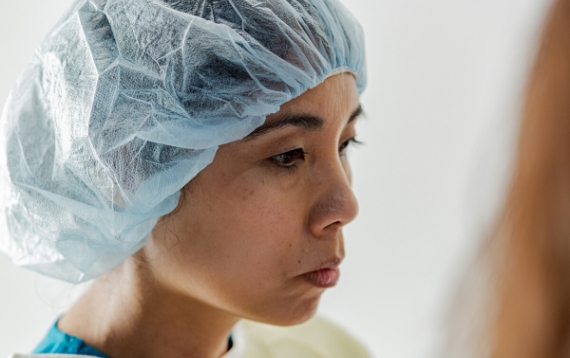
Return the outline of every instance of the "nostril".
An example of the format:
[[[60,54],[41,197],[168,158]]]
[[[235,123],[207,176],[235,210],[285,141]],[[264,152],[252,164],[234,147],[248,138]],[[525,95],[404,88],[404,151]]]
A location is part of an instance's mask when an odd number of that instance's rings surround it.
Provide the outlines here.
[[[327,229],[327,231],[334,230],[334,231],[342,229],[343,225],[344,226],[342,222],[340,221],[335,221],[323,227],[323,229]]]

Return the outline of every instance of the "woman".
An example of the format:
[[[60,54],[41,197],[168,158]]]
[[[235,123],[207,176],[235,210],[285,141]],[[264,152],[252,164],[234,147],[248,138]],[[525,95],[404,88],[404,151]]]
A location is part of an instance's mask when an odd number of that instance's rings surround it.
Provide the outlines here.
[[[79,0],[41,45],[11,95],[2,117],[4,146],[1,152],[4,178],[3,209],[9,234],[0,247],[15,263],[67,281],[79,282],[98,277],[90,288],[53,327],[35,352],[91,355],[98,357],[365,357],[367,352],[341,330],[318,318],[293,328],[275,328],[307,322],[314,314],[321,294],[337,282],[344,253],[342,229],[357,214],[357,204],[351,190],[346,150],[355,139],[355,121],[361,111],[358,98],[366,83],[362,32],[357,22],[335,0],[287,1],[217,1]]]
[[[455,327],[460,332],[466,327],[475,328],[474,332],[467,332],[462,337],[456,333],[450,347],[450,357],[460,355],[467,357],[514,357],[521,358],[570,357],[570,117],[570,0],[556,0],[547,19],[540,47],[527,89],[515,169],[506,203],[493,234],[485,244],[477,263],[462,293],[455,318],[464,317],[470,306],[474,315],[472,320]],[[476,284],[484,280],[484,286]],[[479,295],[482,300],[474,300]]]

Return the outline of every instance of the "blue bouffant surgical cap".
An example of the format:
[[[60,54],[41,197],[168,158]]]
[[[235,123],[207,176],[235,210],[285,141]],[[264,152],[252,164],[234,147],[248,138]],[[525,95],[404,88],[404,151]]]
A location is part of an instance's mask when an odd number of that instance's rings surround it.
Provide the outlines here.
[[[0,250],[16,264],[68,282],[83,282],[106,272],[142,247],[160,217],[169,213],[177,206],[181,188],[213,160],[219,145],[244,138],[263,122],[267,115],[278,111],[281,105],[320,83],[330,75],[347,71],[355,75],[359,92],[363,90],[366,82],[364,42],[361,26],[337,0],[78,0],[40,45],[10,95],[0,121],[0,227],[7,228],[7,234],[0,234]]]

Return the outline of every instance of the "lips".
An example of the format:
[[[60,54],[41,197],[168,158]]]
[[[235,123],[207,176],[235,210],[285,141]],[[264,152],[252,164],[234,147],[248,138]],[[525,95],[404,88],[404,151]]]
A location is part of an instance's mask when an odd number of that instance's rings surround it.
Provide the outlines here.
[[[327,288],[335,286],[340,276],[340,270],[337,268],[326,268],[307,273],[301,276],[304,278],[310,283],[315,286],[321,288]]]
[[[327,288],[335,286],[338,281],[340,277],[340,271],[338,267],[340,265],[341,259],[339,258],[333,258],[320,265],[316,270],[306,273],[301,276],[303,278],[308,282],[313,285],[320,288]]]

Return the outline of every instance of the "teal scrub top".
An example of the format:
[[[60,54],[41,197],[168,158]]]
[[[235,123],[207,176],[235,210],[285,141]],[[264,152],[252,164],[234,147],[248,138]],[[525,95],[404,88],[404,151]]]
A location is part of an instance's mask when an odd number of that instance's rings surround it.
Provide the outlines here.
[[[93,347],[86,345],[84,341],[78,337],[69,335],[61,331],[57,327],[57,321],[50,329],[45,337],[33,352],[34,353],[55,353],[76,354],[87,355],[104,358],[111,358]]]

